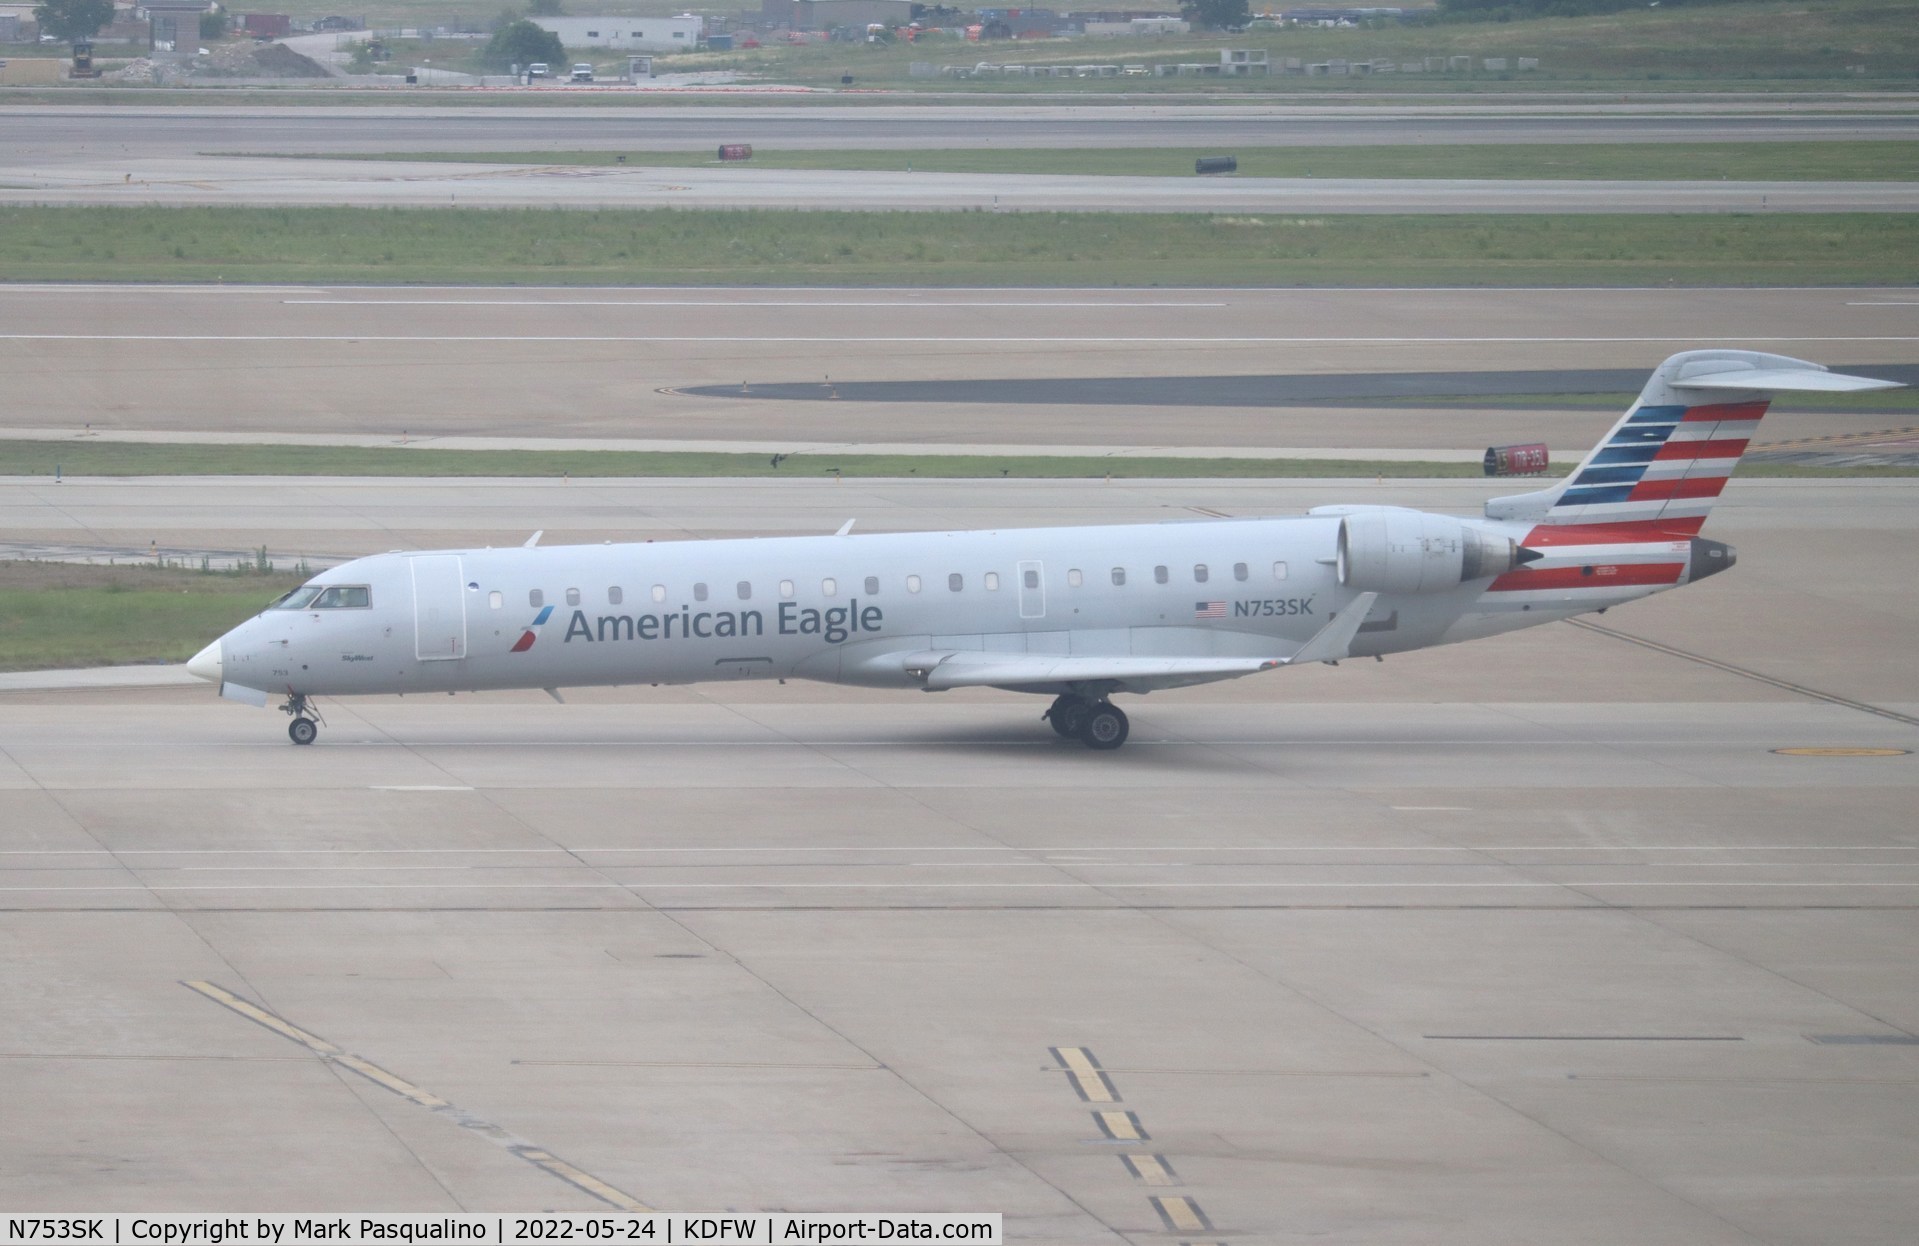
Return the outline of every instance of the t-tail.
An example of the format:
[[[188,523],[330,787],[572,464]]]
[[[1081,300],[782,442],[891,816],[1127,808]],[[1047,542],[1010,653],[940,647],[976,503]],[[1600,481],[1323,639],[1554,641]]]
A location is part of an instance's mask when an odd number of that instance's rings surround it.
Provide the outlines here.
[[[1494,581],[1493,590],[1541,595],[1558,589],[1567,604],[1586,595],[1598,600],[1606,587],[1641,586],[1647,591],[1700,579],[1733,565],[1732,548],[1697,534],[1747,448],[1775,393],[1848,393],[1901,387],[1900,383],[1834,373],[1820,365],[1789,357],[1742,350],[1696,350],[1673,355],[1655,370],[1632,407],[1568,477],[1548,489],[1493,499],[1485,503],[1486,518],[1528,526],[1519,543],[1543,557]]]

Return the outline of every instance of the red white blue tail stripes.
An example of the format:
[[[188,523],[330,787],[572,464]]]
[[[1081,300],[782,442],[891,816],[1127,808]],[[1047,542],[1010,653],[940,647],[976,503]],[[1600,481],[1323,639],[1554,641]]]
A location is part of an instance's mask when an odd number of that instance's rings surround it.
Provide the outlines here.
[[[1641,530],[1695,534],[1750,441],[1769,403],[1760,401],[1696,405],[1642,405],[1636,406],[1579,468],[1541,521],[1548,525],[1645,525]]]
[[[1566,481],[1543,490],[1488,501],[1486,518],[1526,527],[1513,537],[1537,558],[1494,579],[1488,590],[1503,606],[1590,609],[1698,579],[1733,565],[1732,549],[1699,536],[1700,529],[1753,436],[1773,394],[1858,392],[1895,387],[1895,383],[1834,373],[1814,363],[1760,352],[1716,349],[1684,352],[1670,357],[1653,372],[1634,405]]]

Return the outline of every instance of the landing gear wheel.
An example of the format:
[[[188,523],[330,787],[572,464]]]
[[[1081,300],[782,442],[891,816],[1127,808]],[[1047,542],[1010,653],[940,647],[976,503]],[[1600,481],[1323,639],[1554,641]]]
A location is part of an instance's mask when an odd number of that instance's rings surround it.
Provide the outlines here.
[[[288,734],[293,744],[303,746],[312,744],[317,737],[318,727],[314,720],[304,717],[294,717],[289,725]]]
[[[1044,717],[1060,737],[1070,739],[1080,738],[1086,714],[1089,708],[1086,702],[1076,697],[1062,696],[1057,698]]]
[[[1089,707],[1081,725],[1080,737],[1088,747],[1097,750],[1114,750],[1124,744],[1129,734],[1129,720],[1123,711],[1108,703],[1101,703]]]

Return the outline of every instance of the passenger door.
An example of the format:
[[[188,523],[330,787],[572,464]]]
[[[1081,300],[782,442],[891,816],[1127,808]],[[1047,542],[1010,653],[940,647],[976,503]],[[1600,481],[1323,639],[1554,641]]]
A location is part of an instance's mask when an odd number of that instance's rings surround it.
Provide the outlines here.
[[[415,611],[416,657],[422,661],[465,659],[467,655],[466,595],[461,558],[457,555],[421,555],[410,559]]]

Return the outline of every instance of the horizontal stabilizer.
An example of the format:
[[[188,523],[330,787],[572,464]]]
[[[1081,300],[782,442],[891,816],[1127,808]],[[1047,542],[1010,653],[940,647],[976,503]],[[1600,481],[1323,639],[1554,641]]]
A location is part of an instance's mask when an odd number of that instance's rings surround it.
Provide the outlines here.
[[[1671,382],[1672,388],[1688,390],[1831,393],[1872,391],[1904,387],[1903,383],[1817,370],[1752,370],[1748,369],[1695,376]]]

